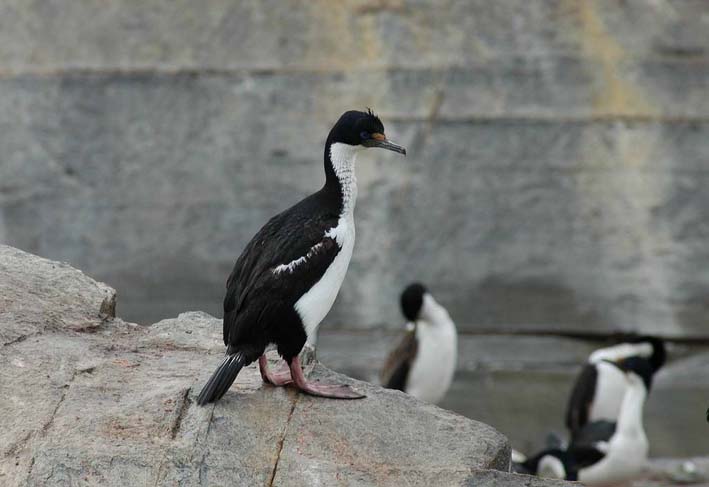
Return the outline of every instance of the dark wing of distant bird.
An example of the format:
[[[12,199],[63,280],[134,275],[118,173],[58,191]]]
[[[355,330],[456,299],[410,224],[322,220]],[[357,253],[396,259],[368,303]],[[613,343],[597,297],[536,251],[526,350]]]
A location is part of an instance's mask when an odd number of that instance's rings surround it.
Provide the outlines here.
[[[591,364],[586,364],[581,371],[575,383],[567,406],[566,419],[566,425],[570,431],[574,432],[583,427],[589,421],[590,410],[595,392],[598,372],[595,366]]]
[[[580,446],[569,448],[568,453],[573,458],[574,464],[573,470],[577,473],[581,469],[591,466],[603,459],[605,457],[605,453],[594,447],[590,446]]]
[[[591,447],[599,442],[609,442],[616,429],[616,423],[611,421],[601,420],[586,423],[582,428],[573,432],[570,444],[570,448],[574,448]]]
[[[326,232],[337,225],[338,217],[334,215],[325,215],[315,219],[310,211],[293,211],[296,207],[290,210],[273,217],[251,240],[237,261],[227,283],[227,290],[224,302],[223,332],[225,345],[237,344],[243,337],[247,337],[262,324],[262,320],[288,306],[292,307],[296,300],[317,282],[340,250],[335,239],[325,236]]]
[[[380,375],[381,383],[385,388],[395,389],[404,391],[406,386],[407,378],[417,352],[418,344],[415,334],[415,330],[411,330],[406,333],[397,347],[392,352],[387,359]]]

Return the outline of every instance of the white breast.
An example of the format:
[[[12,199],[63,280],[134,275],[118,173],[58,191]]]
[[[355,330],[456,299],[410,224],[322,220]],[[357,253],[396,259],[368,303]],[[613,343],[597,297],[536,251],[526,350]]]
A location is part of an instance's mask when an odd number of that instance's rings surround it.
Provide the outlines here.
[[[435,302],[431,296],[427,294],[424,298],[424,306],[426,318],[418,323],[416,334],[418,344],[417,353],[407,380],[406,392],[424,401],[436,404],[443,398],[450,386],[455,372],[457,357],[457,333],[454,324],[446,310]]]
[[[631,374],[628,378],[628,385],[622,401],[615,432],[607,445],[604,458],[595,464],[579,472],[579,480],[588,485],[616,485],[640,477],[647,464],[649,445],[642,423],[643,408],[646,396],[646,390],[641,378]]]
[[[647,465],[647,456],[649,447],[647,439],[644,434],[638,437],[628,437],[621,435],[616,435],[611,441],[608,447],[608,451],[603,459],[591,466],[579,471],[579,481],[590,486],[612,486],[639,477]]]
[[[298,313],[305,329],[308,344],[314,345],[316,340],[318,327],[333,305],[345,276],[353,251],[355,239],[355,228],[353,214],[357,197],[357,185],[354,167],[357,153],[362,150],[363,146],[352,146],[341,143],[335,143],[330,146],[330,157],[333,169],[339,181],[342,193],[342,209],[337,226],[327,231],[324,236],[335,239],[340,249],[336,257],[318,282],[296,302],[295,309]]]
[[[596,366],[598,374],[596,384],[596,389],[593,403],[589,411],[589,421],[605,420],[614,422],[617,421],[622,401],[628,386],[624,373],[618,367],[606,362],[598,362]]]
[[[331,230],[327,235],[335,238],[341,248],[337,255],[320,280],[296,302],[295,307],[304,325],[309,344],[314,344],[317,328],[332,307],[345,276],[353,251],[355,239],[355,230],[353,218],[350,213],[349,218],[340,218],[338,226]]]

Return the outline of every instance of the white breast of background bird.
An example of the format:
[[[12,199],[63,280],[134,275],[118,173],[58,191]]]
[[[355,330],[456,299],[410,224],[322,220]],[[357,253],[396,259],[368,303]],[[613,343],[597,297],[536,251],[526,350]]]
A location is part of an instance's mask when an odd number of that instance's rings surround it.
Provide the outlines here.
[[[421,320],[416,329],[416,335],[418,346],[417,353],[410,372],[406,387],[407,393],[427,402],[436,403],[440,401],[451,384],[456,365],[457,345],[457,338],[455,326],[447,311],[435,301],[431,294],[425,294],[424,299]]]
[[[341,187],[343,201],[342,210],[336,226],[328,230],[323,236],[335,239],[340,249],[337,255],[318,282],[313,285],[294,305],[303,323],[307,337],[307,343],[311,345],[315,343],[317,329],[321,322],[333,305],[345,276],[353,251],[355,240],[355,228],[353,214],[357,196],[357,186],[354,166],[357,153],[361,150],[361,146],[352,146],[340,143],[334,143],[330,149],[330,157]]]
[[[614,435],[604,447],[605,457],[595,464],[579,471],[579,481],[593,485],[612,485],[619,484],[638,475],[646,466],[649,444],[642,425],[642,408],[645,401],[646,391],[638,377],[635,384],[627,387],[623,399],[621,412]]]
[[[605,362],[598,362],[596,366],[598,373],[597,386],[593,403],[589,411],[589,420],[594,421],[601,420],[616,421],[619,413],[622,400],[627,388],[627,381],[623,372],[613,364]]]

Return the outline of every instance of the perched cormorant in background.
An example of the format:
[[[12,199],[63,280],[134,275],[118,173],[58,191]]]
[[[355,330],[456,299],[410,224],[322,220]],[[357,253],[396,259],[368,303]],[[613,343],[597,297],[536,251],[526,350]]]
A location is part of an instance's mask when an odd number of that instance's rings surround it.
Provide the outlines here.
[[[567,405],[566,424],[572,436],[588,422],[603,420],[613,422],[617,420],[624,394],[628,384],[624,373],[617,368],[612,362],[632,357],[644,358],[648,360],[653,374],[663,366],[666,358],[665,346],[661,339],[650,336],[639,336],[610,347],[597,350],[590,355],[588,361],[581,371],[575,383]]]
[[[649,444],[643,428],[643,407],[651,386],[654,370],[650,360],[636,356],[609,363],[620,370],[627,383],[621,402],[620,411],[616,422],[601,420],[588,422],[577,431],[567,449],[554,448],[543,451],[526,460],[516,467],[517,471],[548,477],[579,481],[590,486],[605,486],[614,485],[631,480],[640,476],[646,466]]]
[[[315,334],[318,326],[333,304],[345,275],[353,250],[355,235],[353,215],[357,194],[355,163],[357,153],[366,148],[381,148],[405,154],[405,148],[386,140],[382,121],[370,111],[348,111],[341,116],[328,135],[324,152],[325,185],[320,190],[269,220],[250,241],[238,259],[228,280],[224,302],[223,339],[227,348],[226,357],[199,394],[198,403],[202,405],[220,399],[229,388],[242,368],[258,359],[263,380],[277,386],[293,383],[302,391],[316,396],[353,399],[365,397],[345,385],[332,385],[306,381],[298,356],[307,339]],[[269,344],[274,344],[289,367],[289,371],[270,373],[264,351]]]
[[[423,285],[416,283],[408,286],[401,295],[401,306],[403,314],[408,321],[407,332],[400,343],[389,356],[381,373],[381,382],[384,387],[403,391],[427,402],[436,403],[442,399],[450,386],[455,371],[457,354],[457,336],[456,327],[445,308],[439,305]]]

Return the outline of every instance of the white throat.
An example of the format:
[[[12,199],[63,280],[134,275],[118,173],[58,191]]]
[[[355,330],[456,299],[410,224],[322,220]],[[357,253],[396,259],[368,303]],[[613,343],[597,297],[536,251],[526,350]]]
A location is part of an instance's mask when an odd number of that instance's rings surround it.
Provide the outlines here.
[[[355,172],[355,164],[357,153],[365,148],[361,146],[354,146],[338,142],[330,145],[330,158],[334,172],[339,181],[342,193],[343,203],[342,215],[352,214],[356,203],[357,195],[357,184]]]
[[[336,240],[340,250],[335,258],[319,281],[296,302],[295,307],[300,316],[304,326],[307,337],[307,343],[314,347],[317,337],[317,328],[332,307],[345,276],[352,255],[355,239],[355,230],[353,212],[357,196],[357,187],[355,173],[355,164],[356,154],[365,147],[359,146],[353,146],[342,143],[335,143],[330,145],[330,161],[341,188],[343,203],[343,207],[336,226],[327,230],[324,236],[332,238]]]

